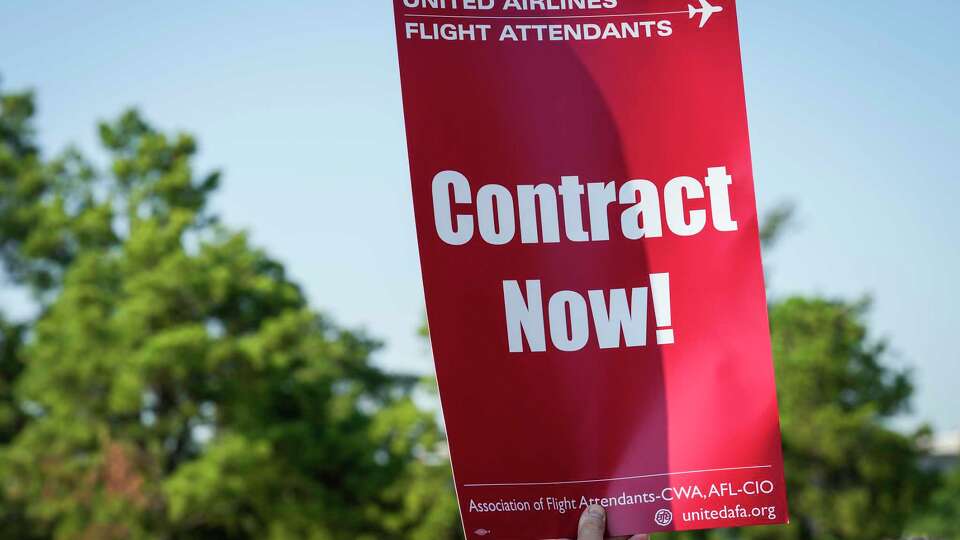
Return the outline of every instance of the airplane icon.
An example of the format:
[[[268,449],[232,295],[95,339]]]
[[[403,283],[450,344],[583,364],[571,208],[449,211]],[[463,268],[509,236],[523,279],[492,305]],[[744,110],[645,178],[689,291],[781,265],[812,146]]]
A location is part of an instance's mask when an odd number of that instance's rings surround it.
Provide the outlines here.
[[[689,12],[689,17],[692,19],[699,13],[702,17],[700,21],[699,28],[703,28],[713,14],[723,11],[723,7],[711,5],[707,0],[699,0],[701,8],[696,8],[693,4],[688,4]]]

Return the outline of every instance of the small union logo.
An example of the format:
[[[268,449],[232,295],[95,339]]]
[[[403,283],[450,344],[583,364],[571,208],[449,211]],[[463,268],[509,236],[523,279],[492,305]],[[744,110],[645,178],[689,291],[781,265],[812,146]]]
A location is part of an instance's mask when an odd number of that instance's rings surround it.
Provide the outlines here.
[[[492,531],[482,528],[481,528],[474,531],[475,534],[482,537],[488,535],[492,533]]]
[[[656,512],[654,519],[655,523],[660,526],[667,526],[671,524],[673,520],[673,515],[671,511],[667,509],[661,509]]]

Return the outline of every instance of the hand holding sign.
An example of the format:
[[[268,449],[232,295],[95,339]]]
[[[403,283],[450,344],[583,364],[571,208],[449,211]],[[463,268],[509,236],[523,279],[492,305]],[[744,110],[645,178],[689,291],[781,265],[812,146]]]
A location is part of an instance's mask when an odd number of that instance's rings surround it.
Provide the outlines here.
[[[598,505],[591,505],[581,514],[578,526],[578,536],[576,540],[604,540],[604,534],[606,530],[606,514],[602,506]],[[610,540],[649,540],[649,535],[635,535],[628,538],[625,536],[608,539]],[[554,539],[557,540],[566,540],[564,539]]]
[[[598,505],[592,505],[585,510],[581,515],[578,527],[578,535],[577,540],[603,540],[606,527],[606,515],[602,506]],[[649,540],[649,535],[636,535],[629,537],[620,537],[609,540]]]

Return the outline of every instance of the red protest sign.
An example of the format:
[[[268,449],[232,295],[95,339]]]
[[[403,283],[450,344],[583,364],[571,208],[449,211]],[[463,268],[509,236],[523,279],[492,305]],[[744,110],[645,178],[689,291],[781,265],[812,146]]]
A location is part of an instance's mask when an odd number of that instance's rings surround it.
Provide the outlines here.
[[[734,0],[688,3],[679,0],[395,0],[396,24],[414,203],[430,329],[459,502],[467,538],[574,537],[579,511],[594,501],[607,507],[610,534],[784,523],[787,513]]]

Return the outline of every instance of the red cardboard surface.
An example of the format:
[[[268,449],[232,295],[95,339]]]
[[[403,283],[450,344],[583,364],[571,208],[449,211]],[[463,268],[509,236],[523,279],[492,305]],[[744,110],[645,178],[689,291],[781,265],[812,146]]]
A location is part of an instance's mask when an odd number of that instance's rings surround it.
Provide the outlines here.
[[[787,511],[736,16],[735,1],[622,0],[476,1],[394,0],[412,186],[431,337],[458,496],[467,538],[574,538],[579,511],[593,501],[607,506],[610,534],[786,523]]]

